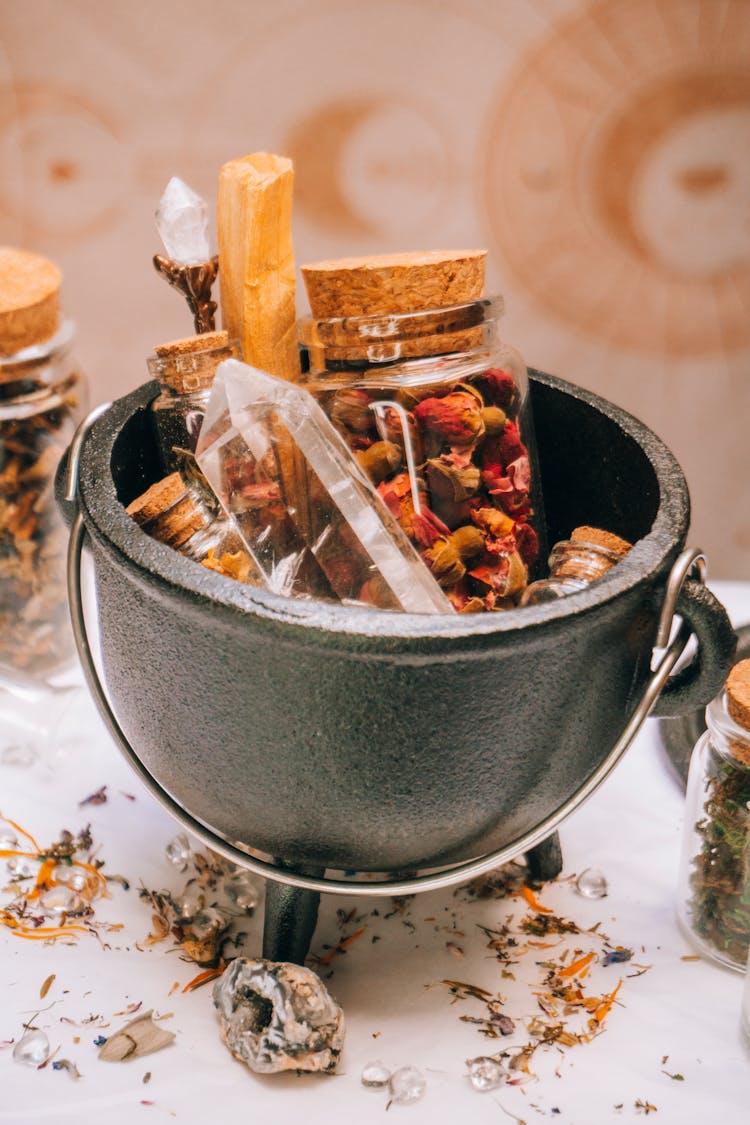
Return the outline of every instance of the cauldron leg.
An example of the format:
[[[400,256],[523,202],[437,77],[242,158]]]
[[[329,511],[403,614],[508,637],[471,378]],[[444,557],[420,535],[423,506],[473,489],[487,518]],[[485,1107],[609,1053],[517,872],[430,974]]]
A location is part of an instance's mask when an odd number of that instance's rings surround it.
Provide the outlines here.
[[[267,960],[292,962],[300,965],[304,963],[317,922],[320,897],[319,892],[291,886],[268,879],[266,889],[262,955]],[[305,871],[305,874],[323,875],[322,871]]]
[[[549,881],[557,877],[562,869],[562,855],[559,837],[557,831],[525,853],[529,876],[533,882]]]

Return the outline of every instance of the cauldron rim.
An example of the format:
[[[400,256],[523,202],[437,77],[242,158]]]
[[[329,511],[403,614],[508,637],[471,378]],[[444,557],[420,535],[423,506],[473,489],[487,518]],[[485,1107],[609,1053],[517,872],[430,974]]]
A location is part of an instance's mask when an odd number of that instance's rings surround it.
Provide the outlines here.
[[[602,397],[550,374],[530,369],[530,384],[538,383],[575,398],[612,421],[641,448],[655,475],[659,494],[657,511],[651,528],[616,567],[590,587],[558,601],[487,615],[418,615],[287,598],[240,583],[203,568],[168,547],[149,538],[127,514],[117,496],[112,469],[114,446],[124,426],[137,411],[145,409],[159,391],[157,383],[146,383],[113,403],[96,421],[84,439],[80,462],[78,498],[88,533],[131,578],[138,571],[144,582],[202,612],[209,603],[214,615],[225,613],[235,625],[238,613],[252,615],[258,623],[265,620],[279,637],[278,629],[287,626],[291,637],[302,627],[308,644],[316,633],[357,649],[359,645],[388,651],[389,646],[418,642],[422,655],[426,645],[437,650],[470,637],[475,645],[502,634],[553,629],[599,608],[642,583],[649,584],[666,574],[687,537],[690,509],[688,489],[681,468],[667,446],[637,418]]]

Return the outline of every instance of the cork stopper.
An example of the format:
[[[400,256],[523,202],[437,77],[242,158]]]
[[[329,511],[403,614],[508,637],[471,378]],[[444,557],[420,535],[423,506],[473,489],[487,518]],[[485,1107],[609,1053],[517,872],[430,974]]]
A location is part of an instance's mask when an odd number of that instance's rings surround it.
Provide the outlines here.
[[[226,331],[216,330],[159,344],[154,347],[155,355],[148,360],[149,371],[163,384],[178,394],[185,394],[211,387],[217,367],[225,359],[238,356],[238,348]]]
[[[412,312],[464,303],[481,297],[484,289],[486,250],[435,250],[329,260],[303,265],[301,269],[313,317],[324,318]]]
[[[62,279],[61,272],[54,263],[41,256],[9,247],[0,247],[0,354],[7,356],[48,339],[57,332],[59,321],[59,296]]]
[[[181,497],[185,491],[185,484],[180,474],[175,472],[150,486],[144,493],[129,504],[125,510],[140,526],[161,514]]]
[[[736,664],[730,672],[725,685],[727,709],[734,722],[750,733],[750,659],[746,659]]]
[[[601,547],[613,553],[622,559],[632,548],[632,544],[615,534],[598,528],[582,525],[574,529],[569,538],[572,543],[583,543]]]

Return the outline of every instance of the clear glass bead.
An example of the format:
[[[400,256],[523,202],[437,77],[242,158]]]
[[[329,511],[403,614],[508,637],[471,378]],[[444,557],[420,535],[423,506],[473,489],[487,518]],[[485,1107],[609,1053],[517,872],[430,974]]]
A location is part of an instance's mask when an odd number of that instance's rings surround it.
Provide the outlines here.
[[[14,876],[18,878],[30,877],[34,872],[35,868],[31,861],[25,857],[21,856],[11,856],[7,861],[7,870]]]
[[[74,916],[83,913],[86,909],[86,902],[68,886],[58,885],[47,890],[40,896],[39,905],[47,913],[58,915],[64,914]]]
[[[174,905],[178,918],[183,919],[188,919],[192,918],[200,912],[205,907],[205,892],[197,882],[192,881],[186,886],[182,895],[174,900]]]
[[[17,836],[8,828],[0,826],[0,850],[17,850],[19,846],[19,842]]]
[[[180,833],[171,840],[166,846],[165,853],[167,858],[180,872],[184,872],[187,868],[192,856],[192,849],[189,841],[187,837],[184,833]]]
[[[200,940],[209,936],[224,927],[227,922],[225,915],[215,908],[208,908],[199,912],[193,919],[191,926],[192,932],[196,939]]]
[[[96,897],[99,891],[99,882],[86,871],[74,865],[59,864],[54,869],[52,874],[56,882],[89,899]]]
[[[249,913],[253,911],[258,904],[260,893],[257,885],[245,871],[236,871],[226,878],[223,885],[227,898],[240,909]]]
[[[391,1074],[389,1084],[392,1101],[398,1104],[408,1104],[416,1102],[424,1095],[426,1088],[426,1079],[420,1070],[413,1066],[406,1066],[398,1069]]]
[[[388,1086],[391,1075],[391,1071],[379,1060],[367,1063],[364,1067],[361,1074],[361,1082],[363,1086],[369,1089],[383,1089]]]
[[[576,881],[575,887],[577,892],[582,896],[587,898],[596,899],[606,897],[608,893],[608,885],[607,880],[603,873],[599,870],[594,868],[586,868],[581,872]]]
[[[46,1062],[50,1054],[50,1044],[47,1036],[42,1030],[33,1030],[25,1033],[15,1045],[13,1051],[13,1061],[22,1064],[37,1067]]]
[[[497,1060],[490,1057],[479,1057],[467,1061],[468,1077],[474,1089],[483,1092],[495,1089],[505,1081],[506,1073],[501,1063]]]

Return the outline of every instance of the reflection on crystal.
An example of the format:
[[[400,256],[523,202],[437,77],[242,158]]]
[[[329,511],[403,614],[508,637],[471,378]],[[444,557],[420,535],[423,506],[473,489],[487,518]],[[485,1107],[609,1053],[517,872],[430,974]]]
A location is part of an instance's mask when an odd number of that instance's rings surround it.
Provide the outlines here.
[[[192,851],[190,843],[186,835],[181,833],[174,837],[166,846],[165,853],[170,862],[176,867],[178,871],[183,872],[187,869],[189,863],[192,855]]]
[[[400,609],[417,613],[452,613],[451,605],[401,529],[372,488],[349,449],[312,396],[305,389],[229,359],[218,367],[196,452],[200,467],[228,513],[235,518],[249,553],[254,557],[268,588],[279,594],[336,598],[346,603]]]
[[[586,868],[577,878],[575,886],[578,893],[584,897],[595,899],[606,897],[608,893],[608,884],[605,876],[600,870],[592,868]]]
[[[46,1062],[50,1054],[50,1044],[47,1036],[42,1030],[32,1030],[24,1034],[14,1047],[12,1056],[14,1061],[25,1065],[37,1067]]]
[[[490,1057],[478,1057],[467,1061],[468,1075],[472,1086],[477,1090],[482,1092],[491,1090],[496,1088],[506,1080],[506,1073],[501,1063],[497,1060]]]
[[[49,889],[42,894],[39,899],[39,905],[47,913],[58,915],[66,914],[72,916],[83,913],[87,908],[86,904],[80,895],[76,894],[69,886],[59,885]]]
[[[382,1089],[387,1086],[391,1077],[391,1071],[381,1061],[377,1060],[366,1064],[361,1073],[361,1082],[364,1087],[371,1089]]]
[[[391,1075],[389,1084],[392,1101],[398,1104],[408,1104],[418,1101],[424,1095],[426,1088],[426,1080],[422,1072],[413,1066],[406,1066],[398,1069]]]
[[[178,177],[172,177],[166,187],[156,212],[156,224],[168,257],[178,264],[187,265],[207,262],[210,258],[208,235],[208,207],[203,199]]]
[[[177,917],[181,919],[191,919],[205,907],[205,893],[197,882],[192,881],[187,884],[182,895],[174,899],[174,904]]]

